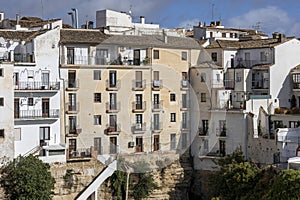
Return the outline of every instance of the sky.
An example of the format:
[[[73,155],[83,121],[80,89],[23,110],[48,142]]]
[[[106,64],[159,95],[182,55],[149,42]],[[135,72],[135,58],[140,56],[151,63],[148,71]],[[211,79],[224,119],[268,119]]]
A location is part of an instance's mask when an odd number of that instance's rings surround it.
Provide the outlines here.
[[[286,36],[293,36],[300,37],[300,12],[298,11],[300,4],[300,0],[219,0],[8,0],[0,0],[0,11],[5,12],[5,18],[10,18],[14,19],[17,13],[21,16],[35,16],[45,19],[62,18],[64,23],[71,24],[71,17],[67,14],[73,8],[78,9],[79,17],[79,25],[83,24],[87,21],[96,21],[96,10],[108,9],[127,12],[131,9],[133,20],[138,21],[140,16],[145,16],[146,23],[154,23],[159,24],[163,28],[185,28],[189,29],[196,25],[200,22],[208,24],[212,21],[221,21],[225,27],[244,28],[257,29],[270,35],[276,31],[286,34]]]

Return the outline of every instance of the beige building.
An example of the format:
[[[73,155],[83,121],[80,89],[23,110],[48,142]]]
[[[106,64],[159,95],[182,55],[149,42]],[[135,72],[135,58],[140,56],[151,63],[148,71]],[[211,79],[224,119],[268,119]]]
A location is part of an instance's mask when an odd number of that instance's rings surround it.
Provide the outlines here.
[[[69,151],[69,158],[90,156],[94,149],[99,155],[110,154],[119,154],[146,153],[158,151],[171,152],[189,147],[191,126],[189,114],[190,97],[188,69],[198,61],[200,47],[196,41],[190,38],[184,38],[152,35],[148,36],[107,36],[96,30],[80,30],[62,29],[61,34],[61,61],[60,70],[61,78],[65,80],[63,100],[65,103],[62,121],[67,126],[63,128],[66,134],[66,141]]]

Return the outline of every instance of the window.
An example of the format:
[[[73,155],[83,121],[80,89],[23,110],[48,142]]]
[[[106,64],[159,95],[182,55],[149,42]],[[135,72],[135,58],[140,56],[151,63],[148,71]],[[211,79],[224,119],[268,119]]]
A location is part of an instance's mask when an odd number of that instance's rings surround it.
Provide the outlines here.
[[[159,59],[159,50],[154,50],[153,53],[154,53],[153,58],[155,59]]]
[[[206,74],[205,73],[201,73],[200,76],[200,80],[201,82],[205,82],[206,80]]]
[[[187,146],[187,133],[182,133],[182,144],[181,142],[182,148],[186,148]]]
[[[67,64],[74,64],[74,56],[75,56],[74,52],[74,48],[70,47],[67,47]]]
[[[284,128],[284,125],[282,120],[274,120],[274,129],[280,128]]]
[[[77,107],[76,98],[76,93],[69,93],[68,96],[69,101],[68,104],[68,111],[76,111],[77,109],[76,105]]]
[[[0,138],[4,138],[4,129],[0,129]]]
[[[182,53],[181,51],[181,60],[186,61],[187,59],[187,52],[183,51]]]
[[[101,125],[101,115],[94,115],[94,125]]]
[[[172,122],[176,122],[176,113],[171,113],[170,118],[171,123]]]
[[[40,140],[50,140],[50,127],[40,127]]]
[[[230,38],[233,38],[233,33],[230,33]]]
[[[101,103],[101,93],[94,93],[94,102]]]
[[[222,33],[222,37],[225,38],[226,38],[226,33]]]
[[[94,80],[101,80],[101,70],[94,70]]]
[[[267,56],[266,52],[260,52],[260,60],[263,61],[267,61]]]
[[[300,121],[289,121],[289,128],[296,128],[300,127]]]
[[[236,75],[236,82],[241,82],[242,77],[241,76],[241,72],[237,72]]]
[[[176,149],[176,134],[171,134],[170,137],[170,149],[172,150]]]
[[[208,120],[202,120],[202,124],[203,134],[207,135],[208,134],[209,124]]]
[[[211,55],[212,61],[217,62],[217,52],[212,52]]]
[[[33,98],[28,98],[27,103],[28,106],[33,106],[34,105],[33,101],[34,103]]]
[[[102,153],[101,138],[100,137],[96,137],[95,139],[94,137],[94,150],[98,152],[96,153],[99,155],[103,154]]]
[[[4,106],[4,98],[2,97],[0,97],[0,106]]]
[[[201,93],[201,97],[200,98],[201,102],[206,102],[206,93]]]
[[[173,93],[171,93],[170,96],[170,101],[173,101],[171,102],[176,101],[176,95]]]
[[[143,137],[136,137],[136,152],[143,152]]]
[[[4,75],[4,69],[2,68],[0,68],[0,77],[3,77]]]

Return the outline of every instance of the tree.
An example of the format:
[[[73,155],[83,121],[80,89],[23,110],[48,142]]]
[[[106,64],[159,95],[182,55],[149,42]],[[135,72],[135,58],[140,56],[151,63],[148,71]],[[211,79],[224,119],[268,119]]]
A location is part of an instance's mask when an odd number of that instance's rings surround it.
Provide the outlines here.
[[[49,164],[43,162],[33,155],[28,155],[30,156],[24,157],[20,156],[10,162],[5,166],[1,170],[1,176],[0,180],[3,187],[6,195],[8,199],[26,199],[37,200],[41,199],[46,200],[50,200],[52,197],[55,181],[55,179],[51,176]]]
[[[133,190],[132,195],[133,195],[134,199],[139,200],[143,198],[146,198],[151,191],[157,188],[157,185],[154,180],[153,175],[149,172],[145,172],[147,173],[140,173],[136,174],[138,179],[138,182],[133,186]]]

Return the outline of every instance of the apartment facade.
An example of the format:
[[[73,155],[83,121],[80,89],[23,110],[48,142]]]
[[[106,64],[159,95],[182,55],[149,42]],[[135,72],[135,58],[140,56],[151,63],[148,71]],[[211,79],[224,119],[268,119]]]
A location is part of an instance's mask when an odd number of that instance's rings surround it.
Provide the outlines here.
[[[65,80],[64,94],[65,102],[64,113],[66,137],[66,141],[69,151],[69,158],[74,158],[95,153],[99,155],[134,154],[141,154],[153,152],[174,152],[178,149],[185,149],[189,147],[190,140],[189,99],[189,82],[188,71],[191,64],[197,62],[199,51],[199,45],[193,39],[157,36],[107,36],[96,30],[66,30],[61,30],[61,64],[60,68],[61,78]],[[89,38],[97,38],[92,40]]]

